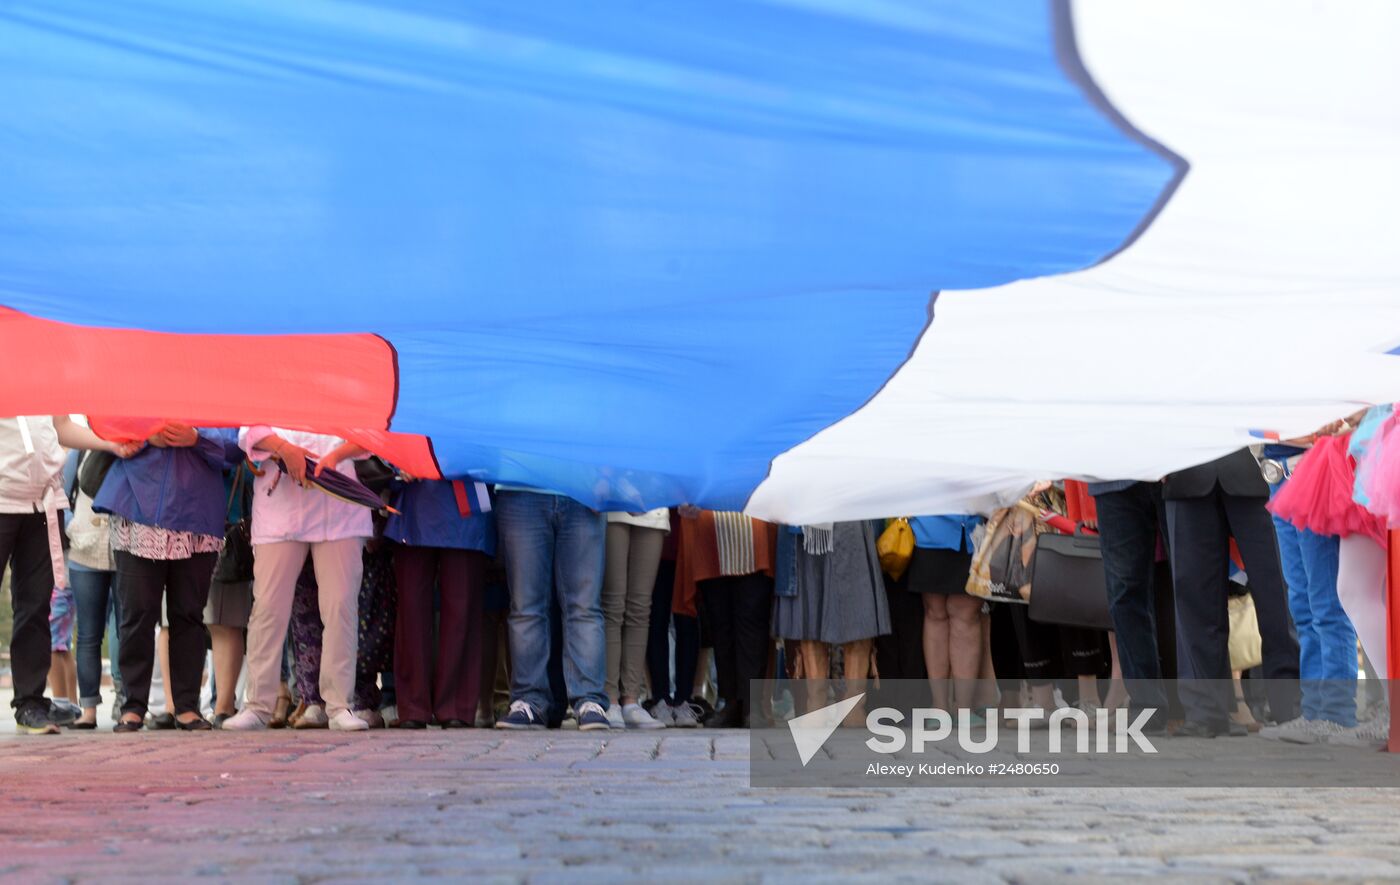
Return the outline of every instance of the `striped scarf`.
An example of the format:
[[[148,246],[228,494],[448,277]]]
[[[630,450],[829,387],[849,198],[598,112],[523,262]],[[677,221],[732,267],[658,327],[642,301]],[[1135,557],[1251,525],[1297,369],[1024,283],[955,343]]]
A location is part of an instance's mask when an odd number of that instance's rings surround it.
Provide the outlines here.
[[[742,576],[756,572],[752,520],[740,512],[717,511],[713,513],[720,570],[723,576]]]

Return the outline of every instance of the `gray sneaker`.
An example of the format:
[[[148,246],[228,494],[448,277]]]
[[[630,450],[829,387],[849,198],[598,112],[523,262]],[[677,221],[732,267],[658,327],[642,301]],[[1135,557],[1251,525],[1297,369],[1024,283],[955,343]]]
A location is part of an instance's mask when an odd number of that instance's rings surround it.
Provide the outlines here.
[[[1378,749],[1387,745],[1389,737],[1389,724],[1388,719],[1374,718],[1369,721],[1361,723],[1356,728],[1344,729],[1337,735],[1329,736],[1328,743],[1337,745],[1370,749]]]
[[[653,719],[665,727],[673,727],[675,724],[675,714],[673,709],[666,700],[662,699],[656,701],[649,711]]]
[[[700,717],[703,711],[699,706],[688,701],[685,701],[672,708],[675,728],[700,728]]]
[[[1269,739],[1301,745],[1326,743],[1332,738],[1348,730],[1337,723],[1322,719],[1307,720],[1300,717],[1282,724],[1261,729],[1260,736]]]
[[[1258,732],[1259,737],[1268,740],[1287,740],[1286,736],[1295,734],[1306,734],[1311,722],[1300,716],[1278,724],[1265,726]],[[1290,742],[1309,743],[1314,741],[1288,741]]]

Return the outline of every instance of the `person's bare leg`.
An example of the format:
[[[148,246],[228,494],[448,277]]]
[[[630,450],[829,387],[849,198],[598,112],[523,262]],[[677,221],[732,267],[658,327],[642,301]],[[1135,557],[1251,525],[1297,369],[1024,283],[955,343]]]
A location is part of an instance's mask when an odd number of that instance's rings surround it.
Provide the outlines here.
[[[1104,705],[1110,709],[1116,709],[1128,706],[1129,697],[1123,679],[1115,632],[1110,631],[1108,635],[1112,666],[1110,686],[1104,700]]]
[[[996,675],[991,650],[991,614],[985,610],[980,613],[982,658],[978,673],[976,689],[974,693],[974,703],[981,709],[998,709],[1001,705],[1001,699],[996,680]]]
[[[825,643],[804,640],[800,644],[800,653],[802,657],[807,699],[806,710],[811,712],[827,705],[827,680],[830,664],[830,653]]]
[[[54,698],[63,698],[76,703],[78,697],[76,683],[76,671],[74,659],[71,651],[52,651],[51,656],[51,663],[48,680],[50,692]]]
[[[212,646],[216,692],[216,703],[214,714],[230,716],[236,713],[236,702],[237,682],[243,666],[244,649],[243,631],[239,628],[217,625],[209,625]]]
[[[1079,675],[1077,681],[1081,706],[1087,702],[1094,707],[1102,706],[1099,692],[1097,676],[1089,675]]]
[[[160,668],[162,676],[164,700],[164,711],[172,715],[175,713],[170,675],[168,629],[162,626],[157,633],[157,648]]]
[[[843,650],[845,693],[844,698],[854,697],[866,692],[872,658],[872,640],[866,639],[843,644]],[[858,727],[865,724],[865,706],[863,698],[847,715],[843,723],[847,727]]]
[[[959,707],[973,707],[975,699],[976,682],[983,663],[983,632],[981,616],[982,600],[976,597],[963,595],[945,597],[948,616],[948,653],[950,670],[953,681],[955,704]]]
[[[1032,707],[1042,709],[1047,716],[1056,709],[1056,705],[1053,682],[1041,684],[1031,685],[1030,689],[1031,703]]]
[[[948,597],[935,593],[923,593],[924,619],[922,629],[922,639],[923,651],[934,707],[948,711],[950,704],[950,693],[948,681],[951,674],[950,663]]]

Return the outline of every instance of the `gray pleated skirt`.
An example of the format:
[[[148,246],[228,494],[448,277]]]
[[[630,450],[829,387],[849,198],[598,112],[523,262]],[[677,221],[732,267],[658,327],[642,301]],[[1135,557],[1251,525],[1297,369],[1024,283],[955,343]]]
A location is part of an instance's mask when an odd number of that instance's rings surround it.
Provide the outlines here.
[[[790,597],[775,597],[773,621],[774,636],[784,639],[817,641],[833,644],[841,644],[888,634],[891,630],[890,617],[872,524],[867,521],[834,524],[833,553],[822,555],[808,554],[798,539],[795,566],[797,578],[797,595]]]

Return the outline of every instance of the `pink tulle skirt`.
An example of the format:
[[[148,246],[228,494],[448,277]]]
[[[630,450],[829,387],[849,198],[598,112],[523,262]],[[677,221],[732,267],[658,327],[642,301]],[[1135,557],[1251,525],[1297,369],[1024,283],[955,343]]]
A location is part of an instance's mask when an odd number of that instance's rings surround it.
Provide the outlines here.
[[[1400,528],[1400,426],[1397,422],[1398,412],[1384,422],[1371,441],[1364,462],[1358,466],[1361,487],[1367,499],[1367,508],[1392,528]]]
[[[1317,534],[1344,537],[1356,534],[1366,535],[1384,546],[1386,534],[1383,520],[1354,501],[1355,465],[1347,450],[1348,436],[1333,436],[1322,438],[1304,455],[1291,477],[1269,502],[1269,511],[1299,528],[1309,530]]]

